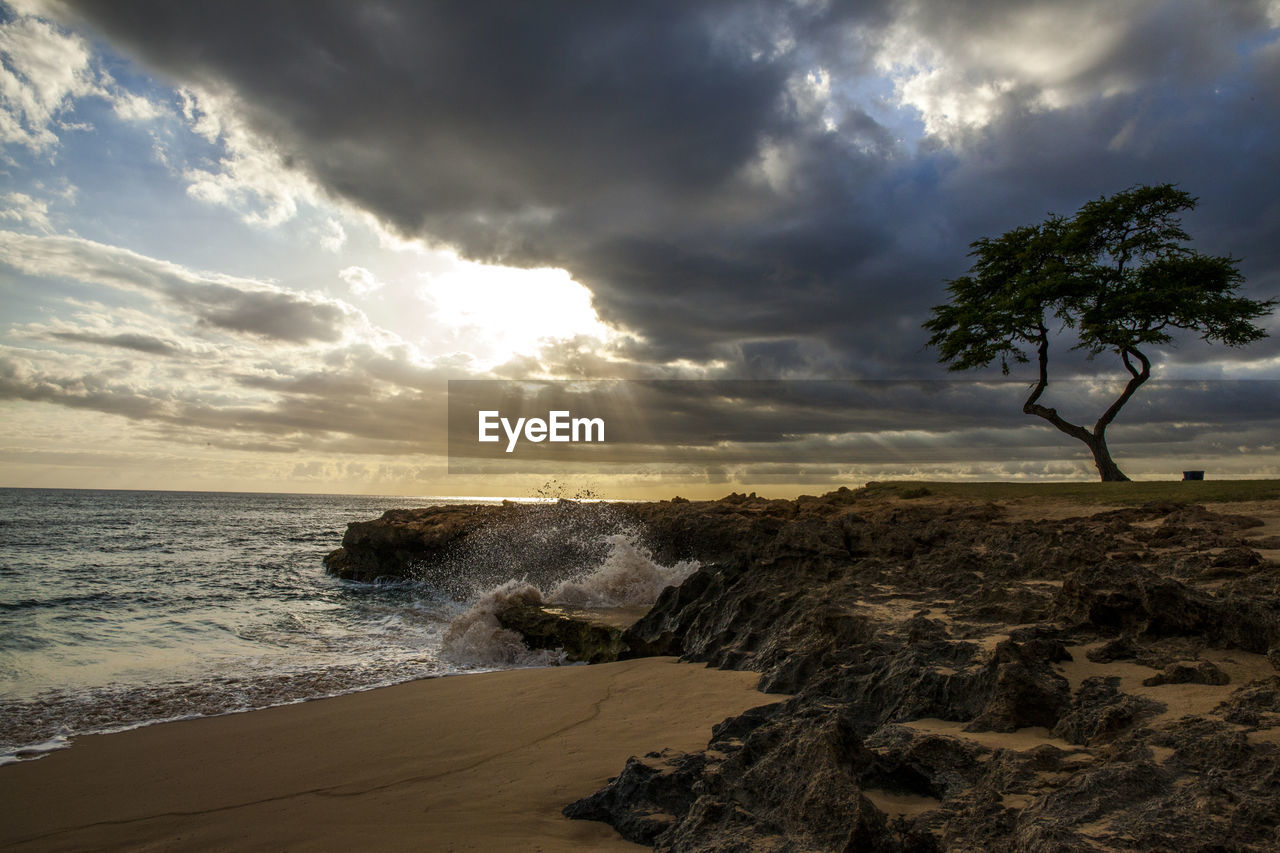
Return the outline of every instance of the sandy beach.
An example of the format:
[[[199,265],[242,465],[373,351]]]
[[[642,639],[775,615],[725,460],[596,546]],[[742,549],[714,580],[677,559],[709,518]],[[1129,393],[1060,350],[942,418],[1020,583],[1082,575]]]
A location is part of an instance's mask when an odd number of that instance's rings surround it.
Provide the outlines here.
[[[689,750],[705,747],[712,726],[726,717],[775,699],[756,692],[757,673],[713,670],[665,657],[609,664],[487,673],[425,680],[357,694],[240,714],[164,724],[117,734],[86,737],[44,759],[0,767],[0,843],[7,849],[32,850],[380,850],[477,851],[640,850],[603,823],[562,818],[562,806],[596,790],[619,771],[628,756],[666,747]]]

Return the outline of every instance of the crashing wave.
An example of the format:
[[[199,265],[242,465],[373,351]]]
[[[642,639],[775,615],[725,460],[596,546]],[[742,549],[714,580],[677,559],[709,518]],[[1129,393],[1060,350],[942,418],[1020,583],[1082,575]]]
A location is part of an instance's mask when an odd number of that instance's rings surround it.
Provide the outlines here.
[[[500,626],[496,614],[510,604],[553,604],[580,607],[633,607],[653,604],[664,588],[678,584],[699,568],[697,561],[681,561],[670,567],[656,562],[634,532],[605,535],[607,551],[602,561],[595,567],[554,583],[549,590],[540,589],[525,579],[507,581],[490,590],[451,622],[444,635],[441,657],[460,666],[491,668],[556,665],[565,662],[563,651],[529,650],[520,634]]]

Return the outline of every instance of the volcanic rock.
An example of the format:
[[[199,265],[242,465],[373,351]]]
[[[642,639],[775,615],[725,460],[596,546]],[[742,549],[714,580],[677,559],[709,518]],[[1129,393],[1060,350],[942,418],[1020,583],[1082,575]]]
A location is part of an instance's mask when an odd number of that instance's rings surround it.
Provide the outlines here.
[[[641,537],[657,561],[699,560],[700,567],[679,586],[665,589],[647,615],[604,645],[761,673],[760,688],[780,700],[717,725],[705,750],[634,756],[601,792],[585,792],[565,813],[608,822],[632,840],[670,851],[1237,851],[1280,850],[1280,675],[1280,567],[1258,552],[1257,517],[1167,502],[1032,521],[1013,519],[1001,506],[926,494],[906,500],[881,490],[843,491],[779,502],[739,493],[722,500],[403,510],[354,525],[327,565],[347,578],[414,577],[442,583],[463,567],[500,563],[503,577],[538,577],[600,559],[599,536],[625,529]],[[558,643],[537,613],[505,617],[534,643]]]
[[[530,649],[563,649],[568,661],[595,663],[614,661],[628,650],[620,629],[553,612],[543,605],[513,599],[495,611],[494,615],[501,627],[520,633]]]

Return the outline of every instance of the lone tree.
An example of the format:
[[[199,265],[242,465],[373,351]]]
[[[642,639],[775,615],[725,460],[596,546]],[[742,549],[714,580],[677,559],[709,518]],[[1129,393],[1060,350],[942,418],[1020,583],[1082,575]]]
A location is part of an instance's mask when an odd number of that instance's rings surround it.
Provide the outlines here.
[[[1180,214],[1195,207],[1197,199],[1169,184],[1136,187],[1086,203],[1070,220],[1053,214],[1040,224],[1017,227],[996,238],[973,241],[969,274],[948,282],[949,304],[935,306],[924,328],[933,333],[928,342],[952,371],[984,367],[998,358],[1006,375],[1011,361],[1029,363],[1028,349],[1035,351],[1039,369],[1038,381],[1023,405],[1023,412],[1044,418],[1056,428],[1089,446],[1102,481],[1128,481],[1109,454],[1104,432],[1150,374],[1151,362],[1144,349],[1173,342],[1172,330],[1194,331],[1205,340],[1238,347],[1266,336],[1266,331],[1250,322],[1269,313],[1278,300],[1256,301],[1235,295],[1243,280],[1232,257],[1203,255],[1182,245],[1191,238],[1181,227]],[[1118,355],[1130,377],[1124,389],[1090,429],[1068,421],[1039,401],[1048,386],[1048,360],[1051,325],[1074,329],[1079,342],[1073,348],[1086,350],[1090,358],[1107,351]]]

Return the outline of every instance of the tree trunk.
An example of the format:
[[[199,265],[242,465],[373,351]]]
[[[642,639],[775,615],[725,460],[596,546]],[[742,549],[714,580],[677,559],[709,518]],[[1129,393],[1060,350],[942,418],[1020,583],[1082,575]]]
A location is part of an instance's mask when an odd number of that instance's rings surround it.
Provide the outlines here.
[[[1102,482],[1126,482],[1131,481],[1112,459],[1106,444],[1105,435],[1097,435],[1085,442],[1091,451]]]
[[[1038,382],[1024,404],[1024,413],[1038,416],[1046,420],[1063,433],[1083,442],[1092,453],[1102,482],[1128,482],[1129,478],[1123,473],[1112,459],[1105,442],[1105,431],[1123,406],[1150,375],[1150,362],[1144,354],[1132,347],[1121,350],[1122,360],[1131,377],[1122,393],[1106,410],[1091,430],[1063,419],[1054,408],[1043,406],[1038,401],[1048,386],[1047,362],[1048,358],[1048,341],[1047,328],[1041,323],[1038,329],[1037,343],[1039,366]],[[1140,367],[1134,367],[1131,356],[1139,361]]]

